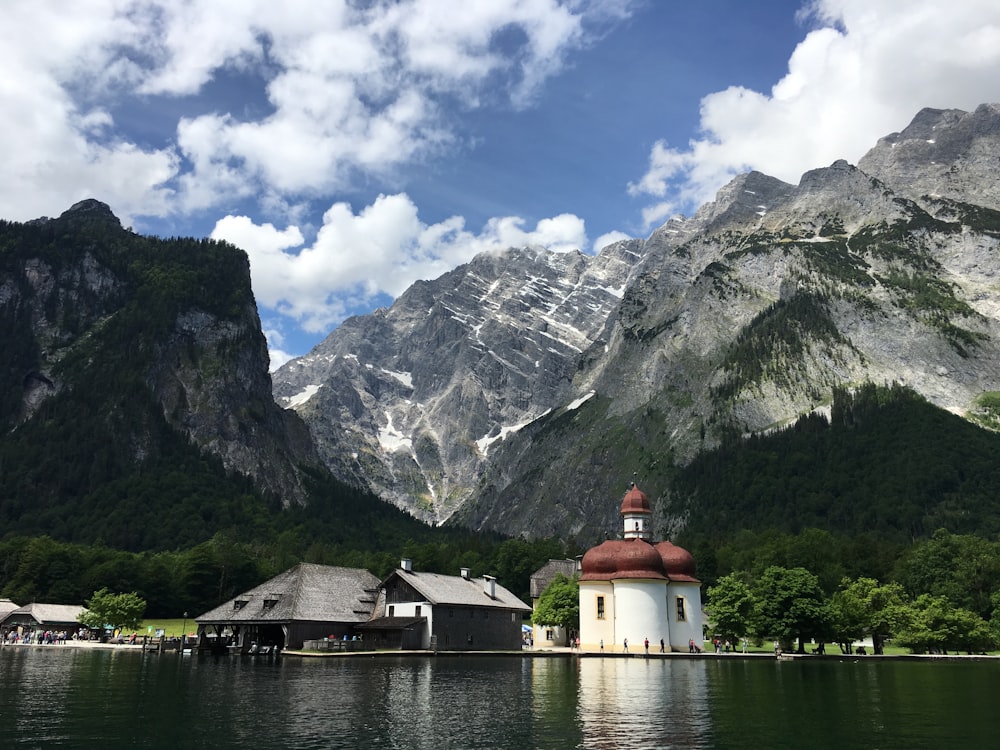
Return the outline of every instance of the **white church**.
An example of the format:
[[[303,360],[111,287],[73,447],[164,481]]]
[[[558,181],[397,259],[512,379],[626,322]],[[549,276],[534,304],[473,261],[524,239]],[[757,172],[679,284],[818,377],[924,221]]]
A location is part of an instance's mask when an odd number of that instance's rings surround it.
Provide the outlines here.
[[[608,540],[586,552],[582,559],[582,568],[579,583],[580,649],[592,651],[642,653],[648,638],[650,653],[659,652],[661,638],[666,651],[688,651],[691,640],[700,648],[703,642],[700,582],[696,577],[695,561],[690,553],[666,540],[655,544],[650,541],[652,513],[648,498],[633,482],[621,503],[624,539]]]

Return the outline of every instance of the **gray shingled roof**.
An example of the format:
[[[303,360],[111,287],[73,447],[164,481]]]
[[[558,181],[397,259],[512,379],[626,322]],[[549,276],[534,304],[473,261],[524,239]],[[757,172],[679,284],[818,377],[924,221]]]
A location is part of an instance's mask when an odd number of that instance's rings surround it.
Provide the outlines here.
[[[558,573],[562,573],[568,578],[573,578],[577,573],[577,561],[572,559],[565,559],[559,560],[551,559],[530,577],[530,595],[532,599],[537,599]]]
[[[23,621],[29,617],[37,622],[40,626],[61,624],[76,623],[79,615],[86,609],[80,605],[69,605],[38,603],[34,602],[12,610],[2,619]]]
[[[11,612],[19,608],[19,606],[11,600],[3,597],[0,601],[0,621]]]
[[[467,578],[424,572],[406,571],[400,568],[392,574],[409,584],[422,595],[433,605],[459,605],[485,607],[530,612],[531,608],[503,586],[495,584],[495,598],[491,598],[484,592],[484,582],[482,578]]]
[[[336,622],[363,622],[369,619],[373,610],[380,581],[367,570],[301,563],[258,586],[240,594],[217,607],[194,618],[200,624],[307,621]],[[236,602],[246,602],[237,609]]]

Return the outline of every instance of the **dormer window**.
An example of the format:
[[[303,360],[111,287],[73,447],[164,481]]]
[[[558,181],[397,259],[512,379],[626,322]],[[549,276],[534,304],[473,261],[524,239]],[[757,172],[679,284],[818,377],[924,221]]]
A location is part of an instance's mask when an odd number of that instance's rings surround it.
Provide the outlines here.
[[[263,609],[268,610],[273,609],[277,603],[277,599],[263,599]]]
[[[242,600],[238,599],[234,601],[234,610],[238,611],[245,607],[248,603],[248,600]]]

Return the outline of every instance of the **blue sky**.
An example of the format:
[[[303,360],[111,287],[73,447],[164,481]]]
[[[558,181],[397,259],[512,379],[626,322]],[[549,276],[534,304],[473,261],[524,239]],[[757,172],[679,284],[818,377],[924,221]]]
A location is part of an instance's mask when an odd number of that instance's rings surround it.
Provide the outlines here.
[[[902,129],[922,106],[968,109],[1000,98],[1000,4],[992,0],[454,0],[86,0],[8,0],[0,30],[0,108],[0,217],[19,221],[59,213],[78,200],[92,196],[108,203],[125,224],[147,234],[221,237],[246,249],[273,366],[306,352],[345,317],[387,304],[417,278],[434,278],[479,253],[524,243],[593,253],[617,237],[643,237],[676,212],[690,214],[733,176],[752,167],[793,183],[807,170],[843,157],[855,163],[880,136]]]

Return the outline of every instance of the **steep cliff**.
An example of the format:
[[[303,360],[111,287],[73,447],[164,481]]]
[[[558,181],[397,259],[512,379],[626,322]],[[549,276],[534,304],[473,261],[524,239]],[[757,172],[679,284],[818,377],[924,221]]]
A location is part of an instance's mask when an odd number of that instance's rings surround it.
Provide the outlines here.
[[[0,451],[4,465],[1,513],[20,528],[22,519],[62,517],[68,509],[90,514],[95,496],[101,495],[108,508],[139,502],[125,480],[142,475],[153,486],[152,465],[173,466],[177,472],[200,455],[219,464],[220,472],[248,478],[257,489],[284,505],[304,500],[303,467],[321,467],[306,428],[295,414],[277,408],[271,394],[267,352],[251,291],[247,256],[232,246],[214,242],[144,238],[124,229],[106,204],[87,199],[55,219],[0,224],[0,325],[3,329],[4,361],[0,369]],[[164,498],[144,497],[142,503],[162,502]]]

